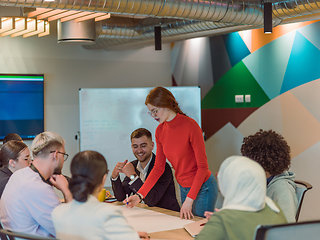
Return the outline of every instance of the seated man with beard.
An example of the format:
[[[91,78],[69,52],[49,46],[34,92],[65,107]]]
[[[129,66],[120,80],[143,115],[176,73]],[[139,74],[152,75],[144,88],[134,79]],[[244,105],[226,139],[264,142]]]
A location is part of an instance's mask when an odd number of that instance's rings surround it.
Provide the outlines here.
[[[52,186],[63,192],[66,202],[72,201],[72,195],[68,187],[68,183],[65,177],[61,175],[61,170],[65,161],[68,156],[65,152],[64,146],[65,142],[61,136],[52,132],[43,132],[35,137],[32,143],[31,148],[34,159],[30,167],[25,168],[15,172],[9,180],[4,190],[0,203],[0,219],[4,228],[16,231],[44,236],[55,236],[55,230],[51,218],[51,211],[61,203]]]
[[[155,164],[155,156],[152,151],[154,147],[151,132],[144,128],[139,128],[131,133],[131,146],[133,154],[137,159],[131,162],[126,161],[117,163],[111,175],[112,189],[113,187],[114,194],[118,201],[123,201],[126,197],[126,195],[136,194],[148,177]],[[147,196],[143,199],[144,203],[151,207],[155,206],[175,211],[180,211],[180,207],[176,198],[174,182],[171,168],[167,162],[166,164],[164,172]],[[120,180],[119,173],[124,173],[126,176],[123,181]]]

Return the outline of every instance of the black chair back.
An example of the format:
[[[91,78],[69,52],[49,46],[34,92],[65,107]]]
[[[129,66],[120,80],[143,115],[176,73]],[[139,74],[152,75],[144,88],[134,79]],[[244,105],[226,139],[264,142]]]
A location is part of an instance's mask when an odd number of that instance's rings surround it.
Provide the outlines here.
[[[255,234],[254,240],[282,240],[286,239],[295,240],[304,240],[302,239],[311,240],[318,240],[320,235],[320,220],[316,220],[318,221],[313,221],[293,223],[276,225],[261,225],[257,226]]]
[[[6,229],[2,229],[4,228],[0,229],[0,235],[2,240],[16,240],[17,237],[17,239],[34,240],[50,240],[55,239],[55,238],[39,236],[40,235],[35,235],[29,234],[13,231]]]
[[[302,205],[303,200],[306,192],[311,189],[312,189],[312,185],[306,182],[298,180],[295,180],[295,182],[297,185],[296,193],[298,200],[298,205],[296,214],[295,218],[297,223],[298,221]],[[302,185],[302,187],[298,186],[301,185]]]

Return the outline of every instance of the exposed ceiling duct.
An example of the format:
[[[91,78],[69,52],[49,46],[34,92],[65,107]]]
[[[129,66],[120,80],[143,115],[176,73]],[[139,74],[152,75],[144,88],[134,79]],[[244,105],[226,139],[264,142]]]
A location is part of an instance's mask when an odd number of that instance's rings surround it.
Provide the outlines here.
[[[95,44],[83,46],[88,49],[120,49],[124,47],[136,47],[153,44],[154,32],[154,26],[161,26],[162,32],[162,42],[171,42],[196,37],[227,33],[246,29],[259,28],[263,27],[263,2],[255,0],[232,1],[224,0],[206,1],[200,0],[196,1],[176,0],[114,0],[110,1],[102,0],[85,0],[81,1],[73,0],[56,0],[56,2],[46,2],[42,0],[0,0],[0,6],[25,7],[32,8],[39,7],[44,8],[89,11],[111,13],[112,18],[96,23],[97,38]],[[317,19],[320,12],[320,2],[316,1],[312,2],[307,0],[291,0],[289,1],[272,1],[273,5],[273,26],[285,23]]]

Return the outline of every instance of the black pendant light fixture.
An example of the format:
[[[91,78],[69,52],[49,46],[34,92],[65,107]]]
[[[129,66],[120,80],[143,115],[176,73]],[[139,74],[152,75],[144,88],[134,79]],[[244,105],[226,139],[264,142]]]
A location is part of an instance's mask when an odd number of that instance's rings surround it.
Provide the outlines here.
[[[273,33],[272,32],[272,3],[270,2],[266,2],[262,3],[264,4],[264,33],[269,34]]]

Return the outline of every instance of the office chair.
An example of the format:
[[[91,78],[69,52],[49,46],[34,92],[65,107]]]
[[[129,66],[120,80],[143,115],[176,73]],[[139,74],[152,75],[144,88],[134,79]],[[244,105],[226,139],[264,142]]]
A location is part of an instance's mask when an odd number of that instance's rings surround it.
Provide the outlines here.
[[[306,192],[314,187],[310,184],[306,182],[298,180],[295,180],[296,185],[297,183],[296,193],[298,201],[297,211],[295,216],[296,222],[298,221],[302,205],[303,200]],[[215,206],[215,208],[221,209],[222,205],[224,199],[219,190],[218,194],[217,199]],[[302,185],[302,187],[297,186],[299,185]]]
[[[18,239],[35,240],[50,240],[55,239],[55,238],[39,236],[40,235],[35,235],[29,234],[13,231],[6,229],[0,229],[0,235],[2,240],[14,240]]]
[[[297,223],[299,218],[299,217],[305,193],[309,190],[312,189],[312,185],[306,182],[298,180],[295,180],[295,182],[297,185],[301,185],[304,187],[301,187],[297,186],[296,191],[296,193],[298,201],[298,205],[296,214],[295,218]]]
[[[304,222],[274,225],[258,225],[256,229],[255,235],[253,239],[256,240],[282,240],[286,239],[295,240],[307,239],[308,240],[318,240],[320,235],[320,220],[315,221]]]
[[[0,240],[10,240],[9,237],[4,234],[0,232]],[[0,230],[4,229],[3,228],[3,225],[1,221],[0,222]]]

